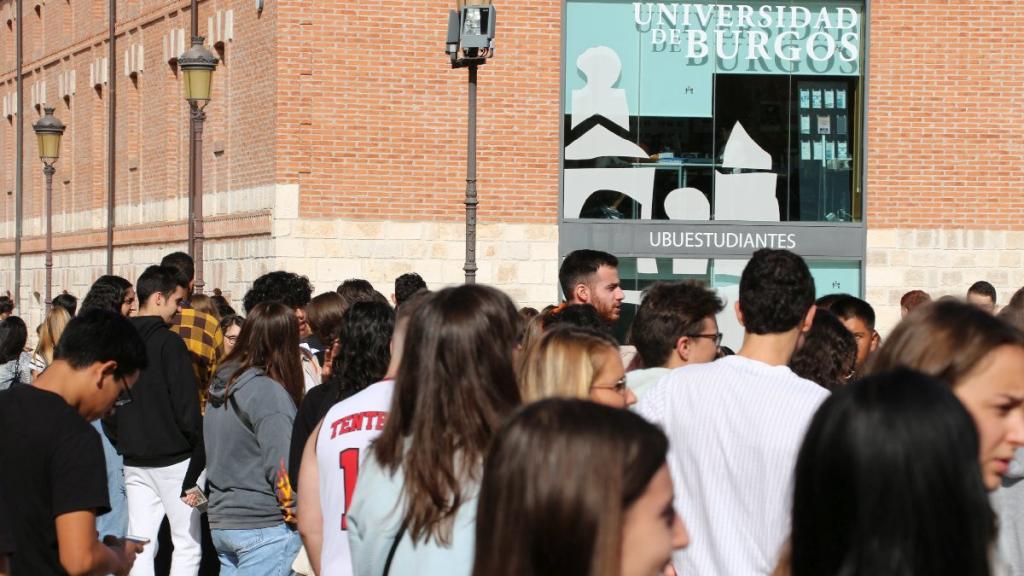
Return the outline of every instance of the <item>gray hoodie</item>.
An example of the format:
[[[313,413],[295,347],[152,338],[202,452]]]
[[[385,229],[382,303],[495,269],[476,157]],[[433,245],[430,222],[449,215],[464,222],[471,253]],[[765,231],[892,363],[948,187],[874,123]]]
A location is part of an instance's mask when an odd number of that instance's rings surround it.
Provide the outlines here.
[[[287,461],[296,406],[283,387],[258,368],[248,368],[228,389],[227,382],[238,366],[226,365],[218,370],[211,385],[208,405],[204,418],[204,435],[206,439],[207,475],[210,491],[209,518],[212,529],[249,529],[275,526],[283,523],[283,515],[278,503],[275,490],[279,470]]]

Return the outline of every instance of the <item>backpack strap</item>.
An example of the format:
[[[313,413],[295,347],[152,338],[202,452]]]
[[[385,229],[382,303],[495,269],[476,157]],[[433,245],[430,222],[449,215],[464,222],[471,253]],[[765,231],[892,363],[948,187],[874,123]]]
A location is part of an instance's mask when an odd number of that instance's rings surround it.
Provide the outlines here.
[[[389,576],[393,559],[400,541],[403,539],[407,526],[406,522],[403,522],[390,548],[383,571],[383,576]]]
[[[228,403],[245,428],[251,433],[255,434],[254,428],[248,416],[239,406],[233,394],[228,396]]]

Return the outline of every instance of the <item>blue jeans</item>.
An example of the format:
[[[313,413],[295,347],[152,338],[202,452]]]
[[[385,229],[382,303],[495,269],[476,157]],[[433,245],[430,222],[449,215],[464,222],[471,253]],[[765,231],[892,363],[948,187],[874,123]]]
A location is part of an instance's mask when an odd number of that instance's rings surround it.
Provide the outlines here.
[[[221,564],[220,576],[286,576],[292,574],[291,565],[302,546],[299,533],[283,523],[273,527],[253,529],[211,529],[212,540]]]
[[[109,440],[103,432],[100,421],[91,422],[100,435],[103,447],[105,460],[109,500],[111,511],[96,517],[96,528],[100,538],[110,535],[120,538],[126,536],[128,524],[128,515],[123,463],[123,459],[116,451]]]

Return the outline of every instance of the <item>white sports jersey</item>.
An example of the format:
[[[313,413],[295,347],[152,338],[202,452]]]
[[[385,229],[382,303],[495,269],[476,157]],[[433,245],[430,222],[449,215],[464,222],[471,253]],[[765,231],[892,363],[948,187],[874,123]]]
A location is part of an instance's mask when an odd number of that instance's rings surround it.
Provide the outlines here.
[[[325,417],[317,438],[316,453],[319,471],[320,495],[323,519],[323,543],[321,557],[321,576],[350,576],[352,571],[346,516],[356,484],[359,467],[370,444],[383,431],[391,401],[394,383],[391,379],[377,383],[333,406]]]

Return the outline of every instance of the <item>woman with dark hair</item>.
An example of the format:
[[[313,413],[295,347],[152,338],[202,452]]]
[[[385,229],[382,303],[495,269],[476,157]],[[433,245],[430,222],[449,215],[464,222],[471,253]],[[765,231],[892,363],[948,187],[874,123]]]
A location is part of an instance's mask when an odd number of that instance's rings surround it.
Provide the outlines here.
[[[380,576],[388,567],[392,576],[415,574],[468,575],[472,568],[476,499],[484,455],[492,438],[504,418],[521,402],[512,362],[517,343],[517,311],[509,298],[498,290],[482,285],[461,285],[428,295],[412,316],[396,378],[393,399],[384,430],[362,462],[358,482],[347,516],[354,574]]]
[[[804,335],[802,344],[793,355],[789,364],[790,369],[799,376],[816,383],[829,390],[834,390],[846,384],[853,376],[857,353],[857,345],[854,336],[835,315],[824,309],[819,309],[816,313],[810,330]]]
[[[107,535],[122,538],[127,534],[128,518],[123,458],[116,450],[102,429],[100,420],[91,423],[99,433],[104,451],[108,484],[108,493],[111,511],[96,517],[97,532],[102,537]],[[93,308],[115,312],[125,317],[133,316],[137,310],[136,293],[131,282],[119,276],[111,275],[103,275],[95,281],[81,302],[79,315]]]
[[[666,461],[668,438],[656,427],[634,413],[579,400],[546,399],[525,407],[497,434],[486,460],[477,513],[474,576],[566,575],[591,576],[653,576],[662,574],[671,559],[671,552],[687,545],[689,536],[673,505],[673,486]]]
[[[896,328],[877,352],[868,367],[868,373],[887,371],[902,366],[936,377],[950,387],[972,416],[978,431],[980,466],[985,485],[993,493],[992,502],[1000,521],[999,560],[1011,564],[1013,574],[1024,572],[1024,554],[1019,541],[1024,532],[1024,510],[1020,469],[1024,462],[1016,454],[1024,443],[1024,334],[1018,329],[978,307],[954,300],[940,300],[915,309]],[[1007,477],[1012,467],[1018,468],[1014,477]]]
[[[307,440],[320,421],[336,403],[383,379],[387,372],[391,356],[390,344],[394,325],[394,312],[386,302],[373,302],[368,301],[354,303],[343,316],[338,337],[342,343],[338,355],[334,357],[330,376],[326,382],[310,390],[303,400],[294,423],[291,439],[289,468],[292,485],[297,487],[303,451]]]
[[[344,315],[349,307],[341,296],[336,292],[325,292],[314,297],[306,307],[306,316],[312,335],[305,341],[311,349],[324,369],[322,374],[325,381],[329,375],[328,362],[333,360],[328,354],[337,338],[337,332],[341,325]]]
[[[985,484],[989,490],[995,490],[1008,469],[1016,449],[1024,445],[1024,333],[977,307],[956,301],[940,301],[917,308],[897,326],[875,355],[867,368],[868,374],[890,371],[902,367],[913,369],[936,378],[949,386],[974,418],[980,441],[980,465]]]
[[[410,317],[414,314],[421,300],[420,295],[414,295],[401,304],[392,323],[390,306],[380,301],[355,303],[346,313],[340,336],[343,344],[335,362],[334,380],[323,384],[325,404],[332,403],[319,425],[315,425],[304,447],[297,444],[293,434],[292,457],[296,456],[295,450],[302,449],[299,481],[298,526],[314,572],[325,575],[343,575],[353,573],[346,518],[359,473],[361,456],[368,452],[373,441],[380,435],[392,402],[395,375],[400,361]],[[381,363],[389,358],[387,367]]]
[[[876,374],[841,389],[824,402],[810,424],[796,464],[790,548],[775,573],[780,576],[932,576],[936,575],[989,576],[992,572],[989,558],[995,535],[995,521],[977,463],[979,440],[971,416],[946,384],[925,375],[905,369]]]
[[[244,323],[244,318],[238,315],[230,315],[222,318],[220,322],[220,327],[224,338],[224,342],[222,359],[231,353],[236,345],[242,327]]]
[[[93,284],[81,303],[80,312],[93,308],[97,308],[114,311],[126,317],[132,316],[137,311],[136,294],[131,282],[119,276],[111,275],[105,275],[98,278]]]
[[[294,416],[303,392],[303,376],[299,357],[293,352],[298,346],[298,321],[291,307],[279,302],[266,302],[253,306],[242,328],[236,347],[223,361],[211,385],[209,403],[204,418],[204,435],[206,439],[207,472],[210,489],[209,517],[213,542],[222,566],[222,574],[270,575],[286,574],[301,545],[297,532],[286,522],[290,522],[288,494],[277,495],[279,484],[287,481],[285,468]]]
[[[31,356],[24,350],[27,340],[27,328],[23,320],[16,316],[10,316],[0,322],[0,390],[5,390],[16,384],[23,384],[27,385],[32,383],[31,364]]]

